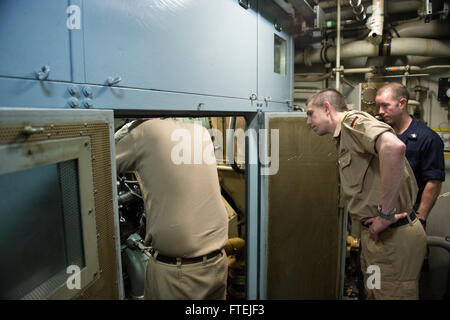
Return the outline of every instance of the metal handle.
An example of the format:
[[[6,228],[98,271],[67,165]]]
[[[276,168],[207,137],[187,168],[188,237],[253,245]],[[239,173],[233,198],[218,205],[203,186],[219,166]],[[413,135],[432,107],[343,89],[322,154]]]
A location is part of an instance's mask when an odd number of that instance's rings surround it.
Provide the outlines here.
[[[41,133],[44,131],[44,128],[40,127],[39,128],[35,128],[31,126],[25,126],[23,130],[23,131],[26,135],[30,135],[34,134]]]
[[[37,76],[40,81],[42,81],[48,79],[50,71],[50,67],[46,65],[41,67],[41,71],[37,72]]]
[[[118,83],[123,79],[119,76],[114,78],[113,77],[109,77],[107,80],[107,84],[110,86],[116,85]]]

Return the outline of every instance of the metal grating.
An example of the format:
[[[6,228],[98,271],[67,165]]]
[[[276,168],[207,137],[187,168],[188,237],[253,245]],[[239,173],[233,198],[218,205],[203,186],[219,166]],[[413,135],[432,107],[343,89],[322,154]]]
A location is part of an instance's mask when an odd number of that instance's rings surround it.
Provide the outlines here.
[[[71,160],[58,163],[58,170],[59,182],[62,189],[62,204],[64,216],[64,222],[66,238],[72,240],[65,243],[68,245],[67,252],[67,265],[79,265],[81,268],[85,266],[84,255],[83,241],[81,225],[80,202],[79,196],[78,163],[76,160]]]

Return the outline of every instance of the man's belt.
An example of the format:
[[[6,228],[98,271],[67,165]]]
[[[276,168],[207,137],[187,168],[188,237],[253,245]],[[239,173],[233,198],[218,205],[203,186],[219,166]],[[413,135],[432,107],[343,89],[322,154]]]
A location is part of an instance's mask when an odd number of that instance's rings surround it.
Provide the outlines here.
[[[222,250],[216,250],[205,256],[196,257],[192,258],[177,258],[165,256],[158,253],[156,259],[157,260],[164,263],[171,264],[175,264],[175,266],[179,260],[181,264],[191,264],[201,262],[203,261],[204,257],[206,257],[206,259],[210,259],[216,256],[222,252]]]
[[[404,225],[409,223],[408,217],[405,217],[398,220],[398,221],[390,225],[389,228],[396,228]],[[414,209],[409,215],[411,221],[413,221],[416,219],[416,215]],[[362,221],[361,223],[364,227],[368,227],[369,226],[365,224],[365,221]]]
[[[409,223],[408,217],[405,217],[398,220],[398,221],[394,223],[389,226],[391,228],[396,228],[404,225]],[[409,216],[411,221],[414,221],[416,219],[416,215],[414,209],[410,214]]]

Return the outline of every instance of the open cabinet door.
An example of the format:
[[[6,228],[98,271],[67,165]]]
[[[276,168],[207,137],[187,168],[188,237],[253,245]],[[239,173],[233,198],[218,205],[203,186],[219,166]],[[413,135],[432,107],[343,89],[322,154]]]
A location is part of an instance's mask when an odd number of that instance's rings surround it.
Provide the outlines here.
[[[55,299],[59,300],[74,299],[118,299],[123,296],[117,206],[116,182],[113,141],[113,112],[96,110],[2,108],[0,113],[0,188],[2,195],[0,199],[0,247],[2,254],[0,269],[0,299]]]
[[[268,135],[266,140],[272,167],[275,163],[276,149],[278,144],[278,173],[269,175],[262,175],[261,194],[261,270],[260,297],[264,299],[340,299],[343,285],[343,274],[345,258],[344,233],[345,223],[344,210],[340,207],[339,176],[337,162],[337,151],[330,135],[320,137],[306,126],[306,113],[265,113],[265,125]],[[278,141],[275,136],[278,129]]]

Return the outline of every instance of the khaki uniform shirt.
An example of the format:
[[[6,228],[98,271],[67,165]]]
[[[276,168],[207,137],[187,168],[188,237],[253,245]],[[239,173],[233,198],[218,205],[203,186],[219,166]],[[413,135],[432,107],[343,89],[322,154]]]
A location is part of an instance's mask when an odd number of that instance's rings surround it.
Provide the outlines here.
[[[213,145],[208,131],[202,126],[191,123],[185,123],[171,119],[146,121],[134,128],[124,137],[116,143],[116,154],[117,172],[135,171],[141,187],[146,211],[146,242],[150,244],[163,255],[174,257],[184,257],[189,258],[202,256],[223,248],[226,243],[228,235],[228,216],[221,196]]]
[[[394,130],[388,125],[376,119],[367,113],[359,111],[351,111],[345,113],[335,130],[334,137],[338,146],[338,162],[342,188],[345,200],[347,200],[348,210],[352,219],[352,235],[359,237],[361,223],[366,219],[378,215],[377,208],[382,200],[380,161],[375,146],[377,138],[384,132],[391,132],[395,134]],[[413,172],[405,157],[403,180],[396,205],[397,213],[405,212],[410,213],[413,208],[418,189]]]

